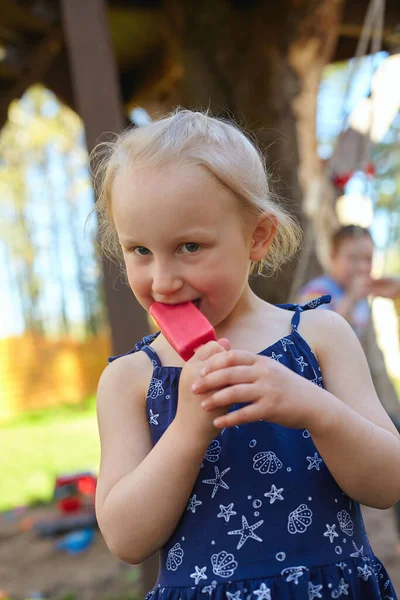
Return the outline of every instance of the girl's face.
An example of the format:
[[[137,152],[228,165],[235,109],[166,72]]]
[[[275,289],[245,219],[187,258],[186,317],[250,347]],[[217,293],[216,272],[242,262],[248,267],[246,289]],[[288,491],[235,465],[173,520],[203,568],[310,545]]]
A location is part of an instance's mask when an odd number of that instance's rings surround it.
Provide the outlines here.
[[[344,287],[349,287],[356,277],[369,277],[371,272],[373,253],[373,243],[369,236],[365,235],[357,237],[344,239],[340,244],[336,251],[331,258],[331,269],[333,277]]]
[[[171,305],[193,300],[214,326],[220,324],[232,311],[249,291],[248,282],[249,260],[260,260],[261,235],[259,229],[245,224],[235,196],[215,179],[204,167],[175,165],[156,168],[124,168],[117,174],[112,189],[112,214],[123,252],[130,287],[141,304],[147,311],[154,300]],[[271,225],[265,235],[273,238]]]

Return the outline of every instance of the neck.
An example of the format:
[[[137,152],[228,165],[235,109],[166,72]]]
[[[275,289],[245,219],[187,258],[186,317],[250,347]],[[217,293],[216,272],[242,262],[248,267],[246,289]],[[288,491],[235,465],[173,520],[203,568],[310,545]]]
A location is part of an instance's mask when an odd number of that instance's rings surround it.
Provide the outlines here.
[[[261,309],[264,303],[251,289],[248,282],[239,300],[231,312],[222,322],[217,325],[216,329],[217,337],[226,337],[232,329],[238,325],[242,320],[247,319]]]

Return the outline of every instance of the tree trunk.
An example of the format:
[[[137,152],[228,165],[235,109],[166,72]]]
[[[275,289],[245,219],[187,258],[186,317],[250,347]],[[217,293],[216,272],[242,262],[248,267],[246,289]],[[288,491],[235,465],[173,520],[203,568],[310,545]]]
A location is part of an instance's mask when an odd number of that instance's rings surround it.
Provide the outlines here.
[[[106,0],[93,0],[89,3],[78,0],[62,0],[61,6],[73,86],[77,108],[84,121],[87,144],[89,151],[94,147],[99,137],[104,131],[119,132],[124,128],[125,123],[117,78],[117,72],[107,28]],[[125,352],[133,346],[135,342],[148,332],[148,327],[145,312],[136,300],[128,286],[120,279],[119,270],[103,255],[102,260],[106,302],[109,318],[114,354]]]
[[[210,108],[213,114],[232,117],[252,134],[266,154],[271,174],[271,186],[299,219],[302,226],[306,227],[307,217],[302,198],[309,194],[314,181],[322,179],[322,168],[316,152],[315,122],[318,85],[322,69],[330,59],[334,51],[343,0],[288,0],[277,3],[258,1],[223,1],[203,0],[196,3],[166,0],[164,10],[177,45],[178,59],[183,66],[183,75],[175,96],[168,98],[171,105],[177,103],[193,108]],[[276,279],[256,278],[252,284],[258,294],[272,302],[283,302],[290,295],[296,263],[294,259]]]

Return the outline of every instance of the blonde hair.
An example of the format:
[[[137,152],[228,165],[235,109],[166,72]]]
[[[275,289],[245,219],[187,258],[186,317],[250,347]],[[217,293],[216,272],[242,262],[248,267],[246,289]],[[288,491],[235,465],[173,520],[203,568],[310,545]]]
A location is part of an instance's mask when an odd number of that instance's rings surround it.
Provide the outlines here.
[[[277,224],[277,231],[264,259],[252,265],[251,273],[273,273],[293,257],[300,245],[302,231],[296,220],[276,201],[269,189],[267,171],[264,158],[261,152],[239,128],[236,124],[212,117],[206,112],[178,109],[168,116],[135,129],[128,129],[111,141],[103,142],[97,145],[91,156],[95,189],[97,200],[95,208],[98,218],[98,237],[102,250],[110,259],[122,260],[122,253],[113,221],[111,206],[111,189],[117,173],[126,166],[156,166],[174,161],[205,167],[217,180],[232,191],[242,205],[248,215],[258,216],[266,212]]]

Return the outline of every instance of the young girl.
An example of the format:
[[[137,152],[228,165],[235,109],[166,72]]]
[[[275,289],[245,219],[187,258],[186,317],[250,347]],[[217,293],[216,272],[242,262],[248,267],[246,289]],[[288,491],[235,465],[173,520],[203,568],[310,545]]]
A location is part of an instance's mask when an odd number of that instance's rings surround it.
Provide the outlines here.
[[[201,347],[185,365],[161,334],[144,338],[129,354],[111,359],[101,378],[98,391],[98,415],[102,452],[96,504],[99,525],[110,550],[126,562],[138,563],[160,550],[159,582],[149,595],[154,600],[228,599],[233,600],[280,600],[328,598],[391,599],[397,598],[386,571],[369,546],[358,502],[386,509],[400,498],[400,446],[398,434],[378,401],[360,344],[346,321],[332,312],[310,310],[330,299],[326,296],[302,306],[273,306],[253,295],[248,283],[249,272],[263,268],[273,271],[293,254],[298,243],[298,227],[271,198],[261,154],[235,126],[200,113],[182,110],[167,118],[125,133],[105,149],[97,174],[100,231],[106,251],[120,250],[132,292],[147,311],[154,301],[176,304],[192,300],[216,328],[218,340]]]

